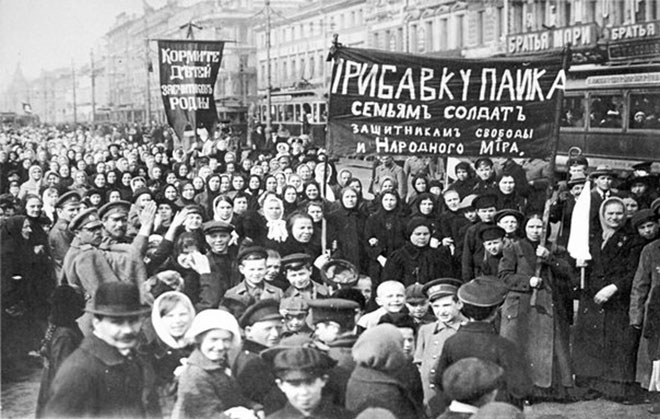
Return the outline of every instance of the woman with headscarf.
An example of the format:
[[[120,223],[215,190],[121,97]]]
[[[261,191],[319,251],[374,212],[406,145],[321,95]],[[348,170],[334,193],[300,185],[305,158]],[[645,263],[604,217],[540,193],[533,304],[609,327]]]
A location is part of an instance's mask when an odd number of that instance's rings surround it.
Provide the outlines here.
[[[432,238],[435,237],[439,234],[440,229],[438,213],[438,203],[437,199],[434,195],[427,192],[417,195],[410,205],[410,216],[424,218],[432,228]]]
[[[407,240],[403,246],[394,251],[386,261],[380,281],[395,280],[401,282],[406,286],[416,283],[424,284],[434,279],[442,277],[455,277],[456,273],[449,249],[443,246],[436,248],[430,247],[431,231],[432,227],[426,219],[418,217],[413,217],[406,226]]]
[[[223,310],[210,309],[200,312],[194,319],[192,325],[188,331],[187,336],[194,344],[195,349],[190,356],[180,376],[176,402],[172,416],[173,419],[186,419],[232,417],[234,416],[222,414],[232,408],[243,407],[242,417],[250,417],[245,410],[250,409],[261,410],[262,407],[244,397],[231,372],[230,366],[241,349],[241,336],[238,322],[231,314]]]
[[[369,265],[367,273],[375,282],[381,277],[382,268],[387,260],[395,250],[400,248],[406,243],[405,226],[405,222],[401,215],[399,204],[400,200],[397,193],[393,191],[388,191],[380,193],[380,208],[373,214],[368,217],[365,227],[366,252],[369,257]]]
[[[249,211],[244,214],[243,223],[243,235],[250,245],[261,246],[275,249],[282,245],[288,238],[288,233],[284,216],[284,206],[282,200],[274,194],[265,194],[259,211]]]
[[[284,209],[284,216],[287,217],[298,210],[300,203],[299,194],[295,186],[291,185],[286,185],[283,190],[281,195],[283,203]]]
[[[118,188],[121,192],[122,200],[129,201],[132,199],[133,194],[133,190],[131,186],[131,183],[133,176],[130,171],[125,171],[120,174],[120,176]]]
[[[525,238],[513,242],[504,248],[502,258],[499,263],[498,275],[509,289],[503,306],[500,334],[513,342],[520,348],[534,387],[533,396],[538,400],[567,401],[569,388],[573,387],[569,345],[569,330],[573,312],[571,267],[566,254],[540,244],[543,227],[542,215],[534,214],[528,217],[524,224]],[[536,274],[536,263],[541,263],[540,275]],[[532,294],[536,293],[536,303],[532,304]]]
[[[429,181],[425,174],[416,174],[412,179],[410,184],[410,188],[406,202],[410,205],[415,201],[416,197],[422,194],[429,193]]]
[[[497,209],[510,209],[525,213],[526,207],[526,199],[517,192],[515,179],[512,174],[504,173],[497,180],[497,188],[496,192],[497,198]]]
[[[181,182],[179,188],[179,196],[175,204],[181,208],[190,205],[198,205],[195,201],[195,189],[191,181],[186,180]]]
[[[299,209],[303,208],[307,203],[311,202],[315,202],[323,206],[324,210],[328,210],[330,206],[330,202],[321,196],[321,187],[316,181],[312,180],[307,182],[303,185],[303,189],[301,199],[299,205]]]
[[[588,389],[587,398],[603,396],[609,399],[621,402],[630,401],[636,396],[635,381],[636,356],[640,335],[639,331],[630,325],[629,316],[630,296],[635,267],[632,262],[634,256],[631,248],[632,234],[624,228],[626,218],[624,201],[617,197],[611,197],[604,200],[599,209],[599,217],[602,231],[590,240],[590,252],[593,259],[588,262],[586,284],[581,294],[574,334],[573,359],[577,385]]]
[[[202,206],[205,210],[207,214],[212,214],[214,209],[213,203],[216,197],[220,195],[220,174],[212,174],[207,178],[205,191],[195,196],[194,200],[197,204]]]
[[[328,226],[329,238],[332,244],[333,258],[337,258],[347,260],[357,267],[360,273],[366,273],[368,266],[368,260],[366,253],[364,237],[364,231],[367,217],[359,208],[360,201],[358,192],[354,189],[346,186],[341,192],[339,200],[340,208],[329,213],[327,218]]]
[[[185,294],[175,291],[167,291],[157,297],[152,306],[150,327],[146,327],[141,335],[138,352],[144,355],[151,363],[156,374],[156,388],[159,395],[161,408],[165,417],[171,412],[175,399],[177,387],[177,378],[174,372],[185,364],[184,360],[191,354],[194,348],[193,342],[188,339],[186,335],[192,324],[195,314],[195,309],[191,301]]]
[[[259,197],[263,194],[262,182],[261,178],[257,175],[250,175],[248,178],[247,187],[245,192],[249,194],[248,205],[249,208],[252,209],[258,208],[258,203]]]
[[[44,185],[43,174],[43,170],[40,166],[35,164],[29,167],[28,172],[28,178],[20,187],[18,198],[22,199],[29,193],[38,195]]]
[[[456,180],[449,185],[449,188],[456,190],[459,194],[460,198],[462,199],[471,193],[477,181],[474,178],[474,173],[471,164],[468,162],[462,161],[457,164],[455,168]]]

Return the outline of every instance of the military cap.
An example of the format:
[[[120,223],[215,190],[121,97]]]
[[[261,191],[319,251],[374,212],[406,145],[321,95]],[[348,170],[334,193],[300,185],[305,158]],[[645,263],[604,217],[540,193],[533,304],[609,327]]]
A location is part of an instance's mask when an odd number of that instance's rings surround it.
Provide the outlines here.
[[[74,232],[86,227],[89,229],[102,225],[96,208],[90,208],[85,210],[78,213],[69,223],[68,227],[70,231]]]
[[[196,204],[188,204],[190,205],[186,205],[183,209],[189,212],[187,213],[189,214],[198,214],[203,217],[203,210],[201,206]]]
[[[485,395],[499,387],[504,373],[503,368],[493,362],[473,357],[461,359],[449,366],[442,375],[442,387],[444,392],[451,400],[455,400],[461,402],[467,402],[475,400]]]
[[[497,207],[497,198],[495,194],[488,194],[479,195],[473,200],[472,204],[475,209],[481,209],[493,207]]]
[[[585,184],[587,180],[586,176],[580,173],[573,175],[567,182],[569,188],[571,188],[576,185],[583,184]]]
[[[216,232],[221,232],[230,233],[234,231],[235,227],[231,224],[226,222],[220,221],[209,221],[203,224],[203,230],[204,234],[210,234]]]
[[[631,221],[632,226],[636,229],[642,224],[648,221],[654,221],[654,222],[658,220],[658,218],[654,211],[650,209],[641,209],[633,214]]]
[[[128,213],[130,209],[131,204],[126,201],[121,200],[117,201],[111,202],[105,204],[99,208],[98,212],[101,219],[106,219],[110,215],[117,213],[123,212]]]
[[[650,208],[657,216],[658,214],[658,209],[660,209],[660,198],[656,198],[651,204]]]
[[[399,313],[392,313],[388,312],[379,318],[378,324],[391,324],[398,328],[409,328],[414,330],[418,329],[413,318],[410,314],[398,312]]]
[[[279,379],[289,381],[305,380],[317,377],[321,377],[338,363],[322,351],[318,349],[307,347],[276,347],[263,351],[260,355],[266,362],[272,366],[274,373]]]
[[[70,191],[59,197],[59,198],[55,203],[55,208],[63,208],[67,204],[72,204],[79,205],[82,198],[80,194],[76,191]]]
[[[136,190],[133,195],[133,204],[137,201],[139,197],[145,194],[148,194],[153,200],[153,193],[149,188],[145,187],[141,187]]]
[[[417,303],[426,302],[428,299],[426,295],[423,290],[423,285],[417,282],[410,285],[405,289],[405,299],[406,303],[414,304]]]
[[[651,172],[651,167],[653,163],[653,161],[647,161],[638,163],[632,165],[632,169],[642,171]]]
[[[285,256],[281,258],[281,265],[284,271],[288,269],[299,269],[307,265],[311,262],[311,257],[304,253],[294,253]]]
[[[481,165],[484,164],[485,164],[491,167],[494,165],[493,160],[487,157],[479,157],[474,163],[474,167],[477,168]]]
[[[463,284],[460,280],[452,278],[440,278],[429,282],[424,285],[423,291],[428,297],[431,302],[441,297],[452,295],[456,295],[458,288]]]
[[[586,157],[582,156],[574,156],[576,157],[572,157],[567,160],[567,166],[569,167],[577,165],[583,165],[588,168],[588,161]]]
[[[293,315],[307,314],[309,311],[309,305],[304,298],[296,296],[284,298],[280,301],[279,306],[280,313],[284,316],[288,314]]]
[[[315,324],[322,322],[333,321],[339,324],[345,329],[352,329],[354,326],[356,310],[360,307],[358,303],[350,300],[334,298],[311,300],[308,303],[311,309],[312,319],[312,323]]]
[[[480,229],[478,233],[480,238],[482,242],[503,238],[506,234],[505,230],[498,226],[494,225],[485,225]]]
[[[248,307],[239,320],[239,324],[241,328],[254,325],[254,323],[271,320],[282,320],[282,316],[279,311],[279,301],[272,299],[264,299],[255,303]]]
[[[505,286],[498,280],[494,277],[478,277],[460,286],[457,293],[459,300],[466,304],[478,307],[492,307],[501,304],[504,300],[507,290]]]
[[[595,179],[599,177],[600,176],[610,176],[614,178],[616,177],[616,174],[612,168],[608,165],[600,165],[591,173],[591,177]]]
[[[518,222],[519,226],[523,224],[525,216],[520,212],[516,210],[510,209],[504,209],[497,211],[495,214],[495,222],[497,223],[503,218],[507,216],[514,216]]]
[[[266,259],[268,258],[268,254],[265,248],[258,246],[251,246],[253,247],[248,247],[242,250],[238,255],[237,259],[239,264],[244,260],[255,260]]]
[[[354,286],[357,283],[359,275],[357,268],[351,263],[342,259],[331,259],[323,265],[320,270],[321,276],[324,281],[331,286],[348,287]]]

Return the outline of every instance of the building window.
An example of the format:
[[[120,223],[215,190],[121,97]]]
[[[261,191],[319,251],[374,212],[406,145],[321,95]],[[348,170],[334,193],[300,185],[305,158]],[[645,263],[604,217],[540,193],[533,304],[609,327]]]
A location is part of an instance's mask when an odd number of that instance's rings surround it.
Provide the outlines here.
[[[476,17],[477,22],[476,23],[476,37],[477,45],[481,45],[480,46],[484,44],[484,29],[485,31],[484,22],[484,12],[485,11],[481,10],[477,12]]]
[[[281,83],[288,79],[288,66],[286,61],[283,61],[282,64],[282,73]]]
[[[410,33],[409,38],[409,46],[408,51],[413,52],[413,53],[418,52],[418,39],[417,26],[416,24],[412,24],[409,29]]]
[[[375,48],[380,48],[379,42],[380,44],[379,34],[378,32],[374,32],[373,35],[373,45],[371,45]]]
[[[448,40],[448,19],[443,17],[440,21],[439,35],[440,45],[440,50],[447,50],[449,45]],[[427,37],[429,37],[430,33],[427,26],[427,33]],[[427,21],[427,25],[430,24]],[[432,36],[430,39],[432,40]]]
[[[304,58],[300,58],[300,78],[302,79],[306,79],[306,73],[305,60]]]
[[[503,7],[497,7],[496,10],[496,17],[495,32],[496,40],[499,40],[502,36],[504,32],[504,14]]]
[[[311,79],[315,77],[315,60],[313,55],[310,55],[309,60],[309,78]]]
[[[404,40],[404,31],[402,27],[401,27],[397,29],[396,40],[395,39],[396,45],[396,51],[401,51],[403,50]]]
[[[350,26],[352,27],[356,26],[357,22],[356,21],[356,12],[354,11],[352,11],[350,17],[351,15]]]
[[[426,39],[424,43],[426,46],[426,50],[429,51],[435,51],[435,48],[433,46],[433,21],[431,20],[427,20],[423,25],[427,27],[424,30],[426,37]]]
[[[460,48],[464,47],[464,15],[457,15],[456,18],[456,48]]]

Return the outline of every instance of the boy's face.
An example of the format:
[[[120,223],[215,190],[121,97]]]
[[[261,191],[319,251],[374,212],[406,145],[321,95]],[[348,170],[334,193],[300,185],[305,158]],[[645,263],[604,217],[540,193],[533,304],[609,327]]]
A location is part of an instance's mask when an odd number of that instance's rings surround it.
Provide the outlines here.
[[[571,195],[576,198],[581,194],[584,188],[584,184],[575,184],[577,185],[573,185],[570,190]]]
[[[468,177],[468,173],[466,170],[462,169],[456,169],[456,176],[458,180],[462,181],[467,179]]]
[[[298,332],[303,328],[305,324],[305,320],[307,316],[305,313],[300,314],[286,314],[284,317],[284,323],[287,330],[291,332]]]
[[[414,330],[406,327],[407,328],[397,328],[402,333],[403,337],[403,349],[404,353],[408,358],[412,358],[415,348],[415,339]]]
[[[277,277],[280,271],[281,265],[281,259],[278,257],[268,257],[266,261],[266,270],[265,279],[270,282],[274,281]]]
[[[487,208],[481,208],[477,209],[477,214],[481,221],[485,223],[489,223],[493,221],[496,212],[496,208],[494,207],[489,207]]]
[[[378,290],[378,294],[376,298],[377,304],[382,307],[388,312],[400,312],[404,306],[405,298],[405,291],[403,285],[399,286],[392,284],[393,285],[388,285]]]
[[[355,286],[355,288],[361,292],[367,302],[371,300],[372,296],[372,282],[370,278],[360,278]]]
[[[306,266],[301,267],[296,269],[286,269],[286,273],[287,279],[292,286],[297,289],[303,289],[307,288],[310,284],[311,280],[311,268]]]
[[[460,301],[456,301],[454,295],[446,295],[448,296],[441,297],[431,302],[431,306],[433,311],[435,315],[441,322],[446,323],[450,323],[454,321],[459,317],[461,305]]]
[[[606,175],[602,175],[597,177],[595,182],[598,188],[604,191],[608,191],[611,187],[612,182],[613,180],[612,176]]]
[[[503,240],[500,238],[496,239],[490,240],[484,242],[483,244],[486,251],[488,253],[494,256],[500,255],[502,253],[503,245]]]
[[[321,401],[322,391],[326,384],[328,378],[324,377],[315,377],[303,380],[276,380],[277,384],[280,389],[286,396],[289,402],[295,409],[304,414],[310,413],[317,408]]]
[[[492,173],[492,166],[485,164],[480,164],[478,168],[476,170],[477,176],[482,180],[487,180],[491,177]]]
[[[466,218],[471,222],[475,222],[477,219],[477,211],[471,208],[469,209],[464,210],[463,214],[465,218]]]
[[[266,259],[257,259],[255,260],[243,260],[239,265],[239,271],[244,277],[246,281],[253,285],[259,285],[263,281],[266,271]]]
[[[406,303],[406,306],[411,316],[415,318],[420,319],[424,317],[428,311],[429,306],[429,302],[426,300],[422,301],[416,301],[412,303]]]

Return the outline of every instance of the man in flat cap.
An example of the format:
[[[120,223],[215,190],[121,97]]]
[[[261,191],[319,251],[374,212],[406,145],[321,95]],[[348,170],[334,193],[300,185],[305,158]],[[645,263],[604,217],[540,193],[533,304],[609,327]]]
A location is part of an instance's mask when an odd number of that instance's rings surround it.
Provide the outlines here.
[[[466,320],[460,313],[461,305],[456,295],[461,284],[460,280],[452,278],[439,278],[424,285],[423,292],[427,295],[434,313],[438,320],[436,322],[421,326],[418,332],[414,363],[419,366],[424,392],[424,403],[427,413],[434,410],[438,415],[446,405],[436,398],[437,391],[435,382],[437,377],[436,364],[442,352],[444,344],[448,338],[456,333],[462,322]],[[440,407],[433,409],[429,405],[438,403]]]
[[[506,233],[504,229],[496,225],[484,225],[478,234],[479,238],[482,243],[484,250],[484,256],[481,262],[475,266],[475,272],[478,276],[489,275],[497,276],[498,270],[499,262],[503,255],[504,239]]]
[[[241,301],[247,306],[263,299],[270,299],[281,300],[283,293],[279,288],[269,284],[264,281],[266,270],[266,262],[268,255],[265,249],[261,247],[248,247],[242,251],[238,256],[238,269],[244,279],[237,285],[226,292],[225,296]]]
[[[132,418],[162,417],[155,388],[155,374],[150,363],[135,351],[143,316],[151,309],[141,305],[139,291],[135,285],[123,282],[108,282],[100,285],[96,292],[93,305],[87,308],[87,312],[93,316],[93,333],[84,338],[80,346],[67,358],[58,371],[51,385],[50,395],[44,411],[44,417],[61,418],[123,417]]]
[[[48,241],[53,261],[56,277],[58,280],[62,278],[62,265],[66,254],[69,249],[74,238],[74,234],[68,227],[71,220],[77,215],[80,210],[81,195],[75,191],[69,191],[61,196],[55,203],[55,207],[57,215],[57,221],[48,234]]]
[[[473,205],[476,210],[479,221],[471,226],[466,231],[463,246],[461,266],[462,279],[464,283],[475,277],[475,266],[480,263],[484,255],[483,244],[478,235],[479,231],[485,226],[494,224],[494,220],[497,209],[497,196],[493,194],[478,195],[473,201]]]
[[[342,407],[331,403],[327,397],[323,397],[323,390],[328,383],[330,371],[337,362],[318,349],[307,347],[278,347],[262,352],[261,356],[271,365],[275,373],[277,385],[286,396],[287,402],[283,408],[268,416],[268,419],[300,419],[313,417],[320,419],[337,419],[352,418],[352,414]]]
[[[284,293],[284,297],[301,297],[308,300],[327,297],[330,293],[326,286],[318,283],[312,280],[312,270],[311,257],[304,253],[294,253],[281,258],[281,266],[286,278],[290,284],[289,288]]]
[[[234,262],[236,258],[237,252],[236,246],[229,246],[234,229],[234,225],[221,221],[210,221],[202,225],[206,243],[209,250],[206,255],[209,262],[211,275],[205,275],[200,277],[200,294],[197,306],[199,310],[206,308],[216,308],[226,292],[233,284],[238,282],[238,272]]]
[[[435,368],[439,378],[453,364],[461,359],[474,357],[490,361],[500,366],[504,372],[504,384],[497,399],[521,407],[531,385],[524,363],[519,361],[524,358],[519,348],[512,342],[505,338],[500,336],[493,325],[499,306],[503,303],[507,289],[496,277],[481,277],[472,280],[459,288],[457,295],[462,304],[461,312],[468,320],[454,335],[448,338]],[[436,384],[441,384],[436,377]]]
[[[236,358],[232,366],[232,371],[243,394],[248,398],[264,406],[264,411],[269,414],[283,407],[286,401],[284,396],[275,384],[275,377],[272,370],[259,355],[264,350],[277,346],[281,340],[283,328],[282,317],[279,311],[279,302],[272,299],[263,299],[248,307],[239,320],[239,325],[244,331],[245,338],[242,349]]]
[[[481,407],[495,399],[504,373],[501,367],[490,361],[473,357],[460,360],[444,372],[441,383],[452,403],[437,419],[464,419],[471,418]]]

